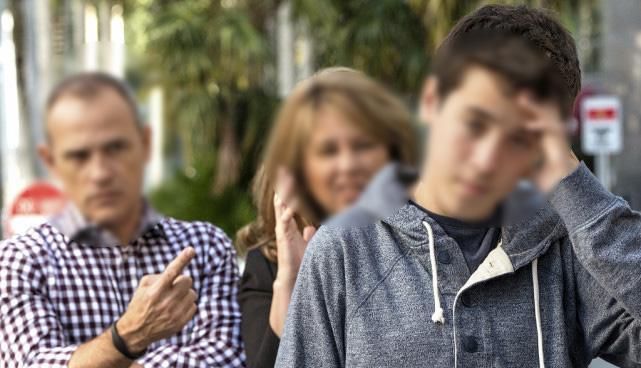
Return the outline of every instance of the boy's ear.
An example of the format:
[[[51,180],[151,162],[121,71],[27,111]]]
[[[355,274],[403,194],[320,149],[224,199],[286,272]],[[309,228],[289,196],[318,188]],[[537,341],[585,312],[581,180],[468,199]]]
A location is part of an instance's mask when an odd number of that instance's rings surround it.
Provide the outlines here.
[[[523,176],[521,178],[532,181],[535,181],[537,175],[540,171],[545,163],[545,159],[542,153],[541,154],[537,154],[531,162],[531,164],[527,167]]]
[[[419,106],[419,117],[422,122],[429,125],[433,119],[435,115],[440,101],[438,93],[438,81],[436,77],[431,75],[425,80],[423,88],[420,99]]]

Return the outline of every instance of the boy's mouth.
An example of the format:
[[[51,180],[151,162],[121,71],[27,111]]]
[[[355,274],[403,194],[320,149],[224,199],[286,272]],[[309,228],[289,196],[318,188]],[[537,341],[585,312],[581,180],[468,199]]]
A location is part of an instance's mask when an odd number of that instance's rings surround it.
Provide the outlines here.
[[[458,181],[461,185],[464,195],[472,197],[476,197],[484,195],[488,193],[488,186],[480,184],[473,181],[463,180]]]

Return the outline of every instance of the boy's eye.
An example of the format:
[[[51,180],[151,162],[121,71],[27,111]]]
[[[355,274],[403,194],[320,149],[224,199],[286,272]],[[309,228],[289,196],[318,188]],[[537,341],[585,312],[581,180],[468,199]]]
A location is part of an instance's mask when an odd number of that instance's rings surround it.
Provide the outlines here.
[[[478,136],[482,135],[485,130],[485,125],[482,121],[474,119],[475,120],[471,120],[467,121],[466,125],[468,130],[470,134],[474,136]]]
[[[532,142],[529,136],[528,136],[524,134],[518,134],[510,137],[510,141],[512,145],[518,148],[529,149],[532,143]]]

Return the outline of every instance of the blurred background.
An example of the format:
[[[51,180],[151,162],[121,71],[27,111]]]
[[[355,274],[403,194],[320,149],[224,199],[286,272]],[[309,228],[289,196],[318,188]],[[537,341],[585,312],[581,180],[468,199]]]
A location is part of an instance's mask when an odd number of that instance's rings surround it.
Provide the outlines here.
[[[83,70],[103,70],[125,78],[135,90],[144,116],[153,127],[155,148],[147,179],[147,189],[154,205],[165,214],[184,219],[199,219],[215,222],[231,235],[254,216],[248,189],[277,104],[296,82],[322,66],[343,65],[360,69],[377,78],[413,106],[429,68],[431,53],[457,19],[486,1],[404,0],[0,0],[1,22],[1,65],[2,185],[5,212],[18,193],[46,174],[35,156],[35,147],[43,138],[43,105],[50,88],[66,75]],[[539,5],[553,9],[576,37],[587,81],[598,80],[593,88],[616,89],[624,93],[637,87],[631,65],[641,62],[641,33],[635,38],[641,23],[641,6],[638,1],[557,0],[553,1],[501,1]],[[627,184],[641,183],[641,173],[617,158],[617,191],[641,204]],[[620,79],[599,83],[605,73],[620,73]],[[640,134],[637,120],[629,124],[639,139]]]
[[[325,66],[342,65],[360,69],[381,81],[413,107],[425,76],[429,71],[432,52],[457,19],[488,1],[468,0],[0,0],[0,139],[2,180],[0,184],[5,219],[16,214],[12,204],[21,191],[47,176],[35,155],[36,145],[43,140],[43,106],[51,86],[68,74],[85,70],[104,70],[126,79],[134,89],[144,116],[154,131],[154,148],[145,186],[155,207],[165,214],[188,220],[210,220],[231,235],[254,216],[248,190],[276,107],[297,81]],[[530,1],[492,1],[498,3],[537,5],[552,9],[576,38],[584,75],[584,86],[577,108],[573,139],[576,151],[614,192],[626,198],[636,209],[641,208],[641,62],[641,0],[534,0]],[[582,123],[581,99],[604,94],[613,96],[621,107],[617,115],[623,131],[620,148],[593,156],[581,140]]]

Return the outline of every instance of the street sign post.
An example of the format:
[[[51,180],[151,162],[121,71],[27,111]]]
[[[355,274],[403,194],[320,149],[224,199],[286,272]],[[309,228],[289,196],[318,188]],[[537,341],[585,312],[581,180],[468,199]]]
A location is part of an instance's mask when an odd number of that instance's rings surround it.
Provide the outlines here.
[[[622,131],[622,112],[621,101],[617,96],[607,95],[596,95],[587,97],[582,101],[581,112],[582,123],[581,134],[582,151],[587,154],[591,154],[596,156],[595,167],[596,174],[604,186],[609,190],[612,183],[612,179],[609,155],[621,152],[623,144]]]

